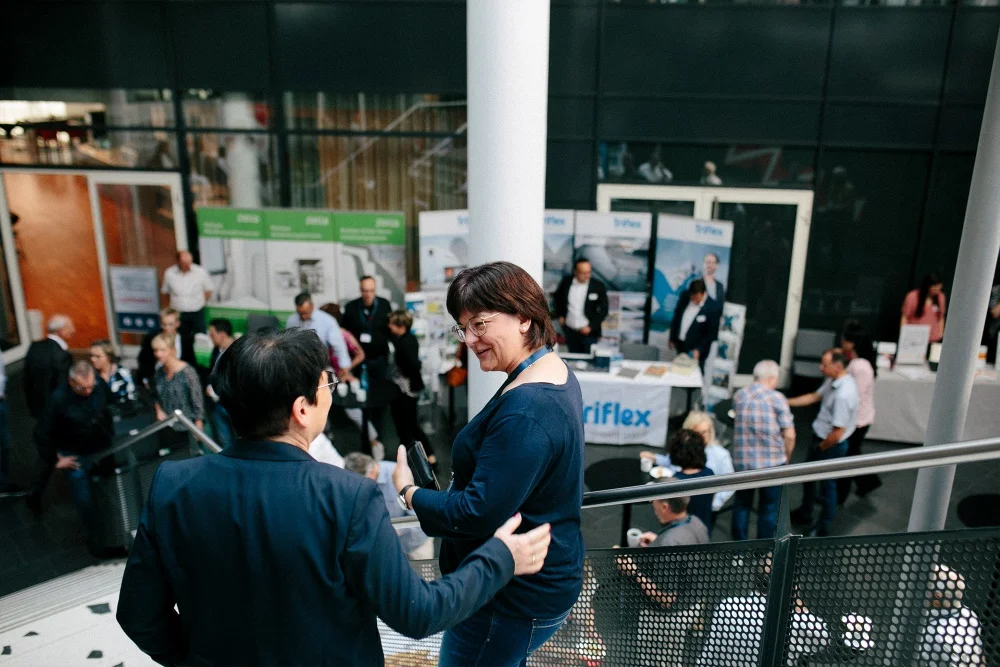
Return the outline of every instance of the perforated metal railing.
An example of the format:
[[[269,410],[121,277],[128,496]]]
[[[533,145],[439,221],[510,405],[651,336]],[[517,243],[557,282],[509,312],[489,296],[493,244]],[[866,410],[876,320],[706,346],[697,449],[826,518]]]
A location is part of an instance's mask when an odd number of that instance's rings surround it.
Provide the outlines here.
[[[783,499],[777,539],[668,548],[588,549],[583,590],[563,627],[529,659],[529,665],[570,667],[651,666],[743,667],[857,665],[940,667],[1000,665],[1000,528],[886,535],[810,538],[792,534]],[[1000,438],[810,464],[659,485],[585,494],[584,508],[731,488],[741,488],[855,475],[861,470],[882,472],[1000,457]],[[437,664],[441,635],[415,641],[401,636],[379,622],[387,666],[422,667]],[[427,580],[440,576],[435,562],[426,561],[413,564]]]

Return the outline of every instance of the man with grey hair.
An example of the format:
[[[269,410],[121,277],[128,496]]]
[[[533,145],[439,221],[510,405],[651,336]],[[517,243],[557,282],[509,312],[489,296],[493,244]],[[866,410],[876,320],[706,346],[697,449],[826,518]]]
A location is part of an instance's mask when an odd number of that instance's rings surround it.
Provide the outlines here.
[[[395,469],[395,462],[387,461],[376,462],[372,456],[355,451],[344,458],[344,469],[359,474],[376,482],[383,495],[390,517],[416,516],[412,510],[404,510],[397,501],[398,495],[392,481],[392,475]],[[428,560],[433,558],[433,542],[419,527],[396,529],[402,547],[410,560]]]
[[[662,526],[657,533],[647,532],[640,535],[639,541],[640,547],[663,547],[700,544],[707,544],[709,540],[708,529],[698,517],[687,514],[690,501],[690,497],[679,497],[662,500],[652,500],[651,504],[657,519]],[[661,478],[656,482],[670,482],[672,478]]]
[[[754,365],[754,383],[737,391],[734,398],[735,426],[733,453],[734,470],[739,471],[768,468],[786,464],[790,461],[796,440],[794,422],[787,399],[776,390],[780,375],[780,367],[772,360],[763,360]],[[772,538],[776,529],[778,505],[780,497],[780,486],[760,488],[757,529],[757,539]],[[748,520],[754,497],[754,489],[736,491],[732,517],[732,537],[739,540],[747,539]]]
[[[103,381],[88,362],[80,361],[73,364],[62,383],[55,391],[35,427],[34,439],[46,468],[36,483],[28,502],[36,509],[40,508],[41,495],[53,469],[65,470],[73,501],[80,515],[89,538],[92,524],[89,476],[93,465],[88,456],[111,446],[113,425],[108,403],[108,393]]]
[[[40,340],[32,342],[25,357],[24,376],[24,388],[29,412],[36,420],[40,417],[54,390],[63,382],[72,362],[72,358],[68,350],[68,341],[72,339],[75,329],[72,321],[67,315],[55,314],[48,321],[47,336]]]

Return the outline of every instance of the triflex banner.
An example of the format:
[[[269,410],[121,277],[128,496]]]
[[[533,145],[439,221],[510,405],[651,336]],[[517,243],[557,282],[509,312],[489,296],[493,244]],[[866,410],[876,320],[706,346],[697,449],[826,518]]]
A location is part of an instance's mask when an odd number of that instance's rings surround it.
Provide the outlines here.
[[[237,331],[244,331],[249,314],[273,315],[283,322],[294,309],[294,296],[309,290],[317,307],[329,302],[343,303],[359,296],[358,279],[364,275],[374,276],[378,294],[398,306],[403,305],[405,282],[405,244],[404,215],[398,212],[344,212],[317,210],[208,208],[197,209],[202,266],[212,275],[216,288],[206,314],[208,318],[223,317],[231,319]]]
[[[731,251],[734,225],[730,221],[702,220],[688,217],[660,214],[658,219],[656,252],[652,285],[650,343],[655,345],[654,338],[669,330],[679,298],[697,277],[706,280],[709,296],[717,301],[721,307],[725,300],[731,257]]]
[[[652,213],[606,212],[576,211],[575,219],[574,258],[587,258],[592,266],[592,276],[606,283],[609,299],[609,315],[601,332],[607,337],[619,337],[626,342],[643,342],[647,279],[652,221]]]
[[[650,446],[664,446],[667,434],[671,387],[666,385],[639,383],[607,382],[591,378],[591,374],[580,374],[579,379],[583,397],[583,411],[585,438],[587,443],[620,445],[643,444]]]
[[[548,294],[553,293],[564,276],[571,273],[574,257],[574,242],[575,214],[573,210],[546,210],[544,228],[543,290]]]

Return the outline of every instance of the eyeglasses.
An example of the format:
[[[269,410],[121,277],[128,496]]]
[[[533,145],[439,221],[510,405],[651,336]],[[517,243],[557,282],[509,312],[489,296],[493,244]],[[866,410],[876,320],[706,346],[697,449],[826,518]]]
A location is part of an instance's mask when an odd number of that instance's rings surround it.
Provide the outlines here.
[[[486,333],[488,323],[501,313],[495,313],[488,316],[470,319],[465,327],[458,323],[450,329],[457,337],[460,342],[466,342],[466,329],[470,329],[475,336],[480,337]]]
[[[333,377],[332,381],[318,386],[317,390],[328,387],[333,391],[340,382],[340,380],[335,376],[328,373],[327,377],[329,378]]]

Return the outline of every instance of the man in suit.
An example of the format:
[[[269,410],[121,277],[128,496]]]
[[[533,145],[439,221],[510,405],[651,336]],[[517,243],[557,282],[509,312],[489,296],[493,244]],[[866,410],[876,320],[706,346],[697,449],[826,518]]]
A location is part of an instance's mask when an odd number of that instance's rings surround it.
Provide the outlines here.
[[[24,370],[24,386],[29,413],[37,420],[43,412],[53,393],[65,380],[68,371],[72,363],[72,357],[68,350],[68,341],[72,339],[75,329],[72,321],[67,315],[55,314],[49,319],[47,327],[48,334],[46,338],[32,342],[26,354]]]
[[[357,338],[365,354],[365,365],[369,378],[382,379],[386,378],[388,367],[388,323],[392,308],[389,301],[376,295],[376,280],[371,276],[363,276],[360,280],[361,297],[345,304],[342,320],[343,326]]]
[[[136,377],[139,382],[148,388],[152,389],[157,363],[152,346],[153,339],[160,333],[174,334],[178,357],[194,367],[196,367],[193,334],[179,331],[180,327],[180,313],[172,308],[166,308],[160,311],[160,329],[145,335],[140,347]]]
[[[224,453],[164,464],[156,472],[123,576],[117,618],[128,637],[160,664],[237,665],[382,665],[384,660],[375,616],[405,636],[426,637],[465,619],[494,596],[513,576],[537,573],[548,550],[549,524],[519,535],[512,535],[520,517],[513,517],[452,574],[428,583],[410,567],[391,523],[380,488],[370,479],[317,461],[308,454],[309,443],[323,431],[336,382],[324,369],[330,362],[327,350],[314,331],[297,328],[278,333],[250,334],[235,341],[220,359],[211,380],[240,438]]]
[[[592,277],[592,266],[586,258],[578,258],[575,263],[573,274],[562,279],[554,294],[556,315],[563,330],[569,352],[574,353],[589,353],[591,346],[601,337],[601,326],[608,313],[608,301],[606,288],[603,282]]]
[[[710,299],[715,300],[720,307],[725,301],[725,287],[723,283],[715,278],[720,260],[718,255],[713,252],[708,252],[703,259],[703,267],[702,278],[706,285],[706,291]]]
[[[717,338],[722,307],[714,300],[708,298],[705,282],[701,279],[695,279],[686,292],[680,296],[671,325],[669,346],[679,353],[687,353],[698,361],[702,371],[712,343]]]

